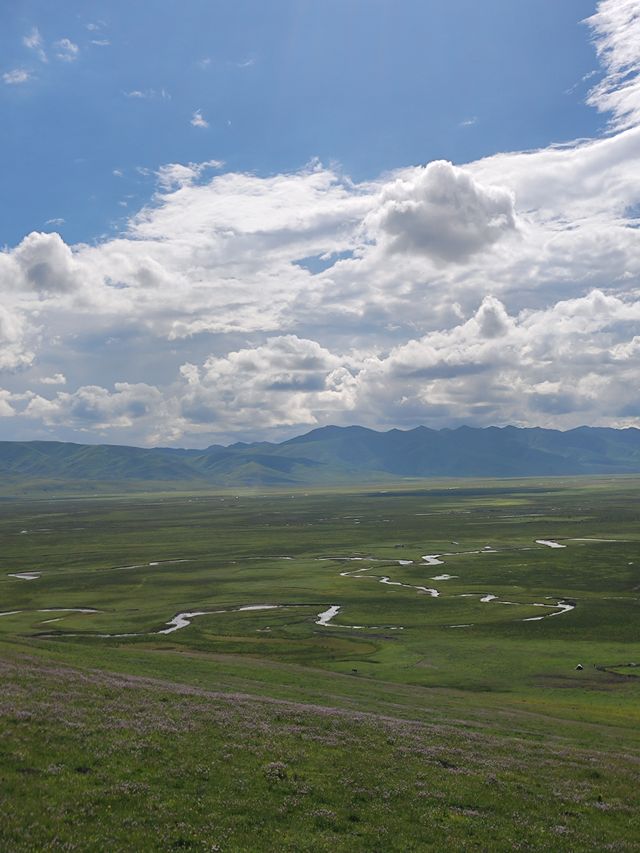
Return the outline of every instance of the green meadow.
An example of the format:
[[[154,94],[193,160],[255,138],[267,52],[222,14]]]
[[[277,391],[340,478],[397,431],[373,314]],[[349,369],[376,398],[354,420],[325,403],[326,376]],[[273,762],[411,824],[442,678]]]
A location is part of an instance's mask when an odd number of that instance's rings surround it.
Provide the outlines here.
[[[5,497],[0,503],[0,850],[441,850],[640,850],[640,479],[600,478],[414,482],[349,490],[237,491],[91,496]]]

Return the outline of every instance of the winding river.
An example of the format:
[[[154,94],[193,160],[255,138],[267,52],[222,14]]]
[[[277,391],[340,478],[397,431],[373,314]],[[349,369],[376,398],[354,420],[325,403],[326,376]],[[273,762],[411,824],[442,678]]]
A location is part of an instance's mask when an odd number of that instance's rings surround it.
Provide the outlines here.
[[[189,626],[195,618],[237,612],[253,612],[292,608],[311,608],[315,606],[310,604],[249,604],[236,607],[212,610],[196,610],[179,612],[156,631],[92,635],[104,638],[121,638],[172,634]],[[511,606],[529,606],[549,609],[554,612],[525,618],[522,622],[535,622],[567,613],[575,609],[575,604],[560,598],[553,603],[534,602],[530,604],[501,600],[497,595],[490,593],[463,593],[456,596],[466,598],[478,597],[481,603]],[[392,579],[389,575],[372,575],[373,566],[368,566],[339,572],[340,578],[369,579],[388,586],[406,588],[432,598],[440,598],[441,592],[433,587],[403,583]],[[323,628],[337,628],[351,630],[404,630],[403,626],[370,626],[337,624],[333,621],[341,613],[342,605],[332,604],[317,614],[315,624]],[[66,613],[94,614],[103,612],[92,608],[47,608],[30,611],[19,610],[0,612],[0,617],[16,615],[24,612],[59,613],[64,615],[43,621],[43,624],[60,621]],[[471,554],[496,553],[496,549],[488,545],[484,549],[422,556],[424,567],[445,565],[442,557],[455,557]],[[357,556],[322,556],[315,559],[323,561],[345,561],[394,563],[404,567],[415,564],[413,560],[396,560]],[[536,544],[552,548],[563,548],[567,546],[554,541],[541,539],[535,540]],[[148,566],[158,566],[163,564],[189,562],[185,559],[149,561]],[[35,573],[14,573],[11,577],[27,580],[35,579],[39,576]],[[445,581],[456,579],[458,575],[442,574],[434,576],[432,580]],[[59,637],[64,636],[86,636],[77,634],[57,633],[43,636]],[[473,627],[471,623],[447,626],[451,628],[466,628]],[[268,559],[293,559],[290,555]],[[118,568],[136,568],[139,566],[126,566]],[[518,547],[510,550],[529,550]]]

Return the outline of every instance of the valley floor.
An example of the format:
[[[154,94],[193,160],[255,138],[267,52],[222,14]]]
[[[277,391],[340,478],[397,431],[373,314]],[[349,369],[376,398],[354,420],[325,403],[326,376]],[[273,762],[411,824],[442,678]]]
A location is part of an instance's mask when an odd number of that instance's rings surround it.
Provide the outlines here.
[[[0,510],[0,850],[62,850],[388,851],[429,850],[640,850],[640,631],[640,542],[636,479],[617,480],[487,482],[364,491],[123,497],[4,502]]]

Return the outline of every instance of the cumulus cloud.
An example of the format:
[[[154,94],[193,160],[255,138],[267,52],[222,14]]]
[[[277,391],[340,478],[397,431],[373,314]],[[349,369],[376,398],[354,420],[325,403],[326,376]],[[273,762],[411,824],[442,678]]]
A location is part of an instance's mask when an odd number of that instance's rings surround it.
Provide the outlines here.
[[[99,386],[82,386],[72,393],[60,392],[52,399],[47,399],[37,395],[32,396],[24,412],[27,417],[39,419],[49,426],[63,425],[72,426],[81,430],[131,427],[136,421],[145,419],[150,416],[160,416],[162,407],[162,395],[158,389],[143,383],[132,384],[121,382],[115,383],[113,392]]]
[[[435,332],[397,347],[387,357],[367,360],[358,376],[356,405],[370,416],[375,410],[394,413],[389,422],[412,424],[424,418],[436,425],[456,423],[509,423],[572,427],[586,421],[614,425],[626,424],[630,387],[636,387],[640,352],[637,345],[637,325],[640,320],[640,301],[625,300],[596,291],[579,299],[559,302],[553,308],[510,316],[500,301],[488,296],[469,320],[446,331]]]
[[[31,232],[11,254],[12,268],[8,273],[14,272],[15,277],[11,283],[7,281],[7,286],[20,286],[33,289],[43,294],[59,293],[72,290],[80,284],[79,271],[70,248],[57,233]],[[0,266],[0,283],[2,280],[2,266]]]
[[[594,181],[592,207],[583,181],[580,191],[581,217],[572,220],[562,188],[554,215],[552,192],[537,191],[548,208],[536,207],[527,183],[534,168],[551,187],[555,170],[588,171],[602,161],[629,200],[633,199],[635,145],[608,140],[576,148],[498,157],[462,169],[443,164],[408,170],[379,183],[357,185],[316,163],[298,173],[267,178],[240,174],[205,175],[219,162],[169,164],[158,171],[158,192],[153,202],[130,221],[128,234],[98,245],[69,248],[58,234],[30,234],[16,249],[0,254],[0,283],[39,324],[44,316],[68,355],[97,341],[119,340],[126,325],[146,332],[145,348],[162,348],[167,340],[176,351],[140,417],[118,408],[132,397],[117,389],[140,384],[125,381],[127,360],[110,353],[98,370],[107,382],[89,382],[48,400],[38,394],[28,406],[28,416],[50,424],[72,423],[79,429],[113,430],[147,440],[149,429],[166,440],[192,435],[228,437],[342,420],[384,424],[512,421],[566,424],[597,416],[597,394],[588,405],[577,367],[562,380],[555,361],[574,365],[592,335],[603,359],[617,347],[609,372],[619,394],[630,380],[613,380],[636,351],[629,329],[611,338],[598,323],[569,336],[567,316],[608,316],[610,304],[621,314],[640,278],[637,232],[617,203],[606,209]],[[387,244],[385,204],[400,198],[418,198],[418,226],[411,220],[405,249]],[[495,190],[495,172],[504,174],[507,187],[521,187],[530,207],[516,214],[512,191]],[[436,234],[430,234],[430,252],[423,252],[425,226],[436,221],[431,205],[445,207]],[[316,275],[296,262],[309,255],[329,258]],[[456,191],[471,205],[460,228],[454,218]],[[210,339],[217,348],[195,363],[190,350],[205,347]],[[618,403],[599,415],[601,420],[621,416]],[[539,357],[535,365],[524,358],[537,342]],[[548,338],[550,325],[563,328],[560,337]],[[445,196],[433,194],[444,173]],[[374,226],[382,236],[375,244],[367,240]],[[517,220],[522,239],[508,240]],[[571,347],[576,357],[569,361],[561,345]],[[598,301],[587,295],[600,284]],[[593,374],[591,388],[602,382]],[[233,346],[241,335],[248,343]]]
[[[26,407],[27,416],[43,420],[47,425],[73,424],[79,429],[127,429],[138,424],[154,434],[177,440],[185,435],[227,437],[261,434],[329,422],[350,423],[356,420],[378,426],[412,426],[423,421],[438,426],[472,422],[483,426],[491,423],[572,427],[586,421],[618,426],[634,424],[638,416],[632,405],[640,367],[640,302],[594,291],[578,299],[562,301],[548,309],[510,314],[498,298],[486,296],[470,318],[448,329],[432,332],[394,347],[389,352],[333,351],[316,341],[288,334],[267,338],[263,344],[208,357],[200,364],[185,362],[165,390],[146,384],[116,383],[114,391],[95,386],[82,387],[73,393],[59,392],[51,401],[34,394]]]
[[[206,170],[211,169],[221,169],[224,165],[223,161],[213,159],[200,163],[195,163],[191,162],[187,164],[173,163],[163,165],[157,172],[158,183],[161,191],[167,191],[192,184],[199,179]]]
[[[491,245],[516,227],[515,207],[513,193],[504,187],[482,185],[467,172],[445,161],[437,161],[417,169],[383,187],[378,204],[366,221],[371,233],[385,244],[389,251],[394,253],[417,252],[445,262],[462,262]]]
[[[34,354],[27,345],[27,330],[25,320],[18,312],[0,304],[0,370],[13,370],[29,365],[33,360]]]
[[[355,420],[377,426],[412,426],[423,421],[432,425],[510,423],[570,427],[586,422],[614,425],[633,425],[638,416],[631,405],[640,369],[640,300],[625,299],[595,291],[579,299],[562,301],[550,308],[511,315],[496,297],[486,296],[470,318],[446,330],[435,331],[394,347],[388,352],[334,351],[314,340],[289,334],[267,338],[263,344],[207,357],[200,365],[185,361],[170,384],[163,389],[144,383],[116,383],[113,392],[101,386],[83,386],[73,393],[59,392],[51,399],[32,394],[23,413],[50,426],[74,426],[78,431],[141,429],[141,434],[176,441],[187,435],[223,438],[260,434],[330,422],[349,423]]]
[[[322,413],[344,405],[350,373],[343,366],[343,360],[314,341],[289,335],[270,338],[261,346],[233,351],[222,357],[210,356],[200,368],[188,362],[180,368],[186,386],[178,392],[178,408],[186,430],[199,428],[209,432],[214,424],[217,430],[247,429],[249,423],[259,419],[263,429],[300,424],[315,424]]]
[[[0,417],[6,418],[15,416],[16,412],[11,403],[12,398],[12,394],[4,389],[0,389]]]
[[[43,377],[39,380],[41,384],[50,385],[65,385],[67,381],[65,376],[61,373],[57,373],[51,376]]]

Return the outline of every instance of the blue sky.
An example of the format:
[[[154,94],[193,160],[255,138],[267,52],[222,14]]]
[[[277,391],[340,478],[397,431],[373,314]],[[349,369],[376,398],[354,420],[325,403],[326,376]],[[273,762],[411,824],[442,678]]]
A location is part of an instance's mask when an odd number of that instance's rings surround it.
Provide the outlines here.
[[[163,163],[223,159],[230,169],[268,174],[297,169],[316,156],[324,163],[336,162],[355,180],[372,179],[385,171],[444,158],[459,164],[500,151],[519,150],[597,133],[603,118],[584,104],[584,76],[598,68],[582,19],[595,11],[594,0],[484,0],[288,0],[176,1],[87,3],[68,1],[61,5],[48,2],[11,2],[4,4],[0,43],[4,71],[23,68],[35,76],[29,84],[1,87],[2,186],[11,202],[0,210],[0,232],[3,243],[14,244],[33,228],[45,228],[48,220],[64,218],[60,231],[70,242],[91,241],[122,226],[123,217],[150,197],[154,183],[137,170],[155,170]],[[65,37],[79,48],[72,61],[57,61],[54,43]],[[46,64],[22,41],[35,27],[41,35]],[[210,126],[196,128],[189,123],[198,109]]]
[[[238,440],[281,439],[327,423],[360,423],[377,429],[510,424],[568,429],[579,425],[640,426],[640,243],[640,8],[636,0],[281,0],[110,2],[7,2],[0,13],[0,438],[197,446]]]

